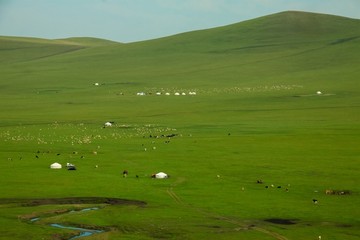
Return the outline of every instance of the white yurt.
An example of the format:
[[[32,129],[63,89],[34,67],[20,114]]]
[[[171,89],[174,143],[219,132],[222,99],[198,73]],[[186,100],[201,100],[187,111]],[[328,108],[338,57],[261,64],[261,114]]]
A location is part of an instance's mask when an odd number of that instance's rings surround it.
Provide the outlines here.
[[[110,122],[105,122],[104,125],[106,127],[111,127],[112,125],[112,123]]]
[[[61,169],[62,167],[62,165],[56,162],[50,165],[51,170],[52,169]]]
[[[168,175],[167,174],[163,172],[158,172],[160,173],[155,174],[155,178],[160,179],[168,178]]]

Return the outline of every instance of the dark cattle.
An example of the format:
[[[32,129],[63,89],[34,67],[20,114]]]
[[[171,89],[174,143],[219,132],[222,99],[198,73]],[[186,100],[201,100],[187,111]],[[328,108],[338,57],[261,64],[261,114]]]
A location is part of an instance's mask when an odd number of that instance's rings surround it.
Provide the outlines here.
[[[170,134],[165,137],[172,138],[170,137],[174,137],[178,134]]]
[[[318,202],[318,200],[316,199],[314,199],[312,200],[314,204],[317,204]]]
[[[128,173],[127,169],[126,171],[125,169],[123,172],[123,177],[127,177]]]

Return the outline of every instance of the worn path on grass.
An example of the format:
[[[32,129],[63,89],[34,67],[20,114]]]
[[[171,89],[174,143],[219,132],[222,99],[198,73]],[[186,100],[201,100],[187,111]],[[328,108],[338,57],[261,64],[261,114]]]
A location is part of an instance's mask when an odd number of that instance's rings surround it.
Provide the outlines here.
[[[196,208],[189,205],[183,202],[181,198],[174,192],[174,187],[178,184],[184,181],[184,179],[180,178],[171,186],[166,190],[168,195],[178,204],[183,206],[189,208],[193,209],[207,216],[215,218],[226,222],[231,223],[240,227],[240,229],[251,230],[255,230],[261,232],[279,240],[287,240],[289,239],[285,237],[278,233],[259,227],[252,224],[250,225],[244,223],[238,220],[224,216],[211,212],[205,210],[200,208]]]

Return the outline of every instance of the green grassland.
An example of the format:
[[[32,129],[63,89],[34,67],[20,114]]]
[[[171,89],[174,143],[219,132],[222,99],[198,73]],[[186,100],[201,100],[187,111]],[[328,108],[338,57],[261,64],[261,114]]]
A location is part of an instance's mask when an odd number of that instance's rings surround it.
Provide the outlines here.
[[[124,44],[99,39],[79,38],[52,40],[30,38],[0,37],[0,196],[1,202],[0,226],[0,239],[69,239],[76,231],[50,227],[49,223],[61,223],[78,226],[91,226],[107,230],[83,239],[319,239],[360,239],[359,185],[360,101],[360,21],[336,16],[298,12],[283,12],[223,27],[186,33],[148,41]],[[61,198],[66,197],[105,197],[144,201],[147,206],[100,204],[80,204],[25,206],[10,200]],[[50,170],[49,165],[54,162],[77,165],[77,171]],[[65,213],[68,209],[89,207],[100,206],[98,211]],[[169,179],[150,179],[151,174],[161,171],[171,174]],[[326,189],[351,191],[349,195],[325,195]],[[288,220],[292,224],[276,224],[266,219]],[[103,128],[105,121],[115,121],[113,127]],[[30,223],[29,218],[41,216],[41,220]],[[126,168],[129,172],[128,178],[123,178],[122,172]],[[174,96],[175,92],[186,93],[186,96]],[[145,92],[146,96],[137,96],[136,92]],[[197,95],[188,95],[193,90]]]

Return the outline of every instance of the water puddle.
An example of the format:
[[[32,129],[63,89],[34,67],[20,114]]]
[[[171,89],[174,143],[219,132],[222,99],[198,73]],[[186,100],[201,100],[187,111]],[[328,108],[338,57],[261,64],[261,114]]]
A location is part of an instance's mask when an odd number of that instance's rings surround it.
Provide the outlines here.
[[[99,230],[89,229],[74,227],[61,225],[59,224],[50,224],[50,226],[63,229],[76,230],[82,232],[79,235],[71,238],[68,240],[76,239],[82,237],[90,236],[94,234],[104,232],[103,230]]]
[[[71,238],[68,239],[70,240],[77,239],[83,237],[91,236],[91,235],[104,232],[104,230],[94,229],[89,229],[71,226],[65,226],[60,224],[54,223],[52,224],[50,224],[50,226],[58,228],[65,229],[80,231],[80,234]],[[84,212],[96,210],[100,209],[97,207],[91,207],[93,208],[87,208],[79,210],[73,210],[69,212],[68,213],[68,214],[76,212]],[[40,220],[41,219],[40,217],[30,218],[30,222],[35,222]]]

